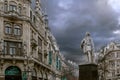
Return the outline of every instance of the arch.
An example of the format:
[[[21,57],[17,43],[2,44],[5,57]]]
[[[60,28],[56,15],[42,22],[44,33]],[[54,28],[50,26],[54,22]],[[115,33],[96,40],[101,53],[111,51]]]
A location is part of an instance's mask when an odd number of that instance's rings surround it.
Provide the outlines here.
[[[6,68],[5,73],[5,80],[22,80],[21,70],[16,66],[9,66],[11,67]]]
[[[18,4],[14,1],[10,1],[9,4],[12,5],[16,5]]]

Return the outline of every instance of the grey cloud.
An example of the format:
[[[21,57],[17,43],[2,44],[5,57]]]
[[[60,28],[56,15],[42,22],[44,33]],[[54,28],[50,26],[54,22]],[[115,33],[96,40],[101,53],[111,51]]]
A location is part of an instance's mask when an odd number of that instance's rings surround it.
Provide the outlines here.
[[[84,55],[80,49],[80,43],[84,36],[87,30],[88,31],[92,34],[91,35],[95,43],[95,48],[98,49],[109,41],[112,40],[116,39],[117,36],[114,33],[113,35],[113,31],[119,29],[118,24],[118,17],[119,15],[107,4],[107,0],[72,0],[71,2],[73,3],[67,3],[70,0],[48,0],[47,3],[47,10],[49,18],[49,26],[51,29],[51,30],[55,36],[60,47],[61,52],[66,52],[64,53],[63,53],[67,59],[70,59],[79,63],[85,60],[83,57]],[[61,1],[66,1],[66,3],[66,4],[62,4],[62,2]],[[60,2],[61,2],[61,7],[60,5],[59,1]],[[117,39],[119,39],[118,37]]]

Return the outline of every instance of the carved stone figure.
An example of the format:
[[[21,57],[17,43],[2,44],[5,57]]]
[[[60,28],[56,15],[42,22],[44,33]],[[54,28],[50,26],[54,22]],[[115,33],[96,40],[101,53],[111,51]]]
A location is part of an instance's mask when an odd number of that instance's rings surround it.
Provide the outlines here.
[[[23,51],[26,55],[27,51],[27,45],[25,41],[23,44]]]
[[[94,63],[94,53],[93,55],[94,46],[93,41],[91,37],[89,32],[86,32],[85,38],[81,41],[81,48],[86,55],[87,55],[88,61],[90,63]]]
[[[0,52],[3,52],[3,48],[4,42],[2,38],[0,41]]]

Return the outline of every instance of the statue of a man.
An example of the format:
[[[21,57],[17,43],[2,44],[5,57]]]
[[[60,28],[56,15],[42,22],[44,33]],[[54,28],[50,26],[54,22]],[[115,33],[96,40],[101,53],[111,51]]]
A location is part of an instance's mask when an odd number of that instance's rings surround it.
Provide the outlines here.
[[[89,32],[86,32],[85,38],[81,41],[81,48],[86,55],[87,55],[88,61],[89,63],[93,63],[94,61],[94,52],[93,54],[94,46],[93,41],[91,37]]]

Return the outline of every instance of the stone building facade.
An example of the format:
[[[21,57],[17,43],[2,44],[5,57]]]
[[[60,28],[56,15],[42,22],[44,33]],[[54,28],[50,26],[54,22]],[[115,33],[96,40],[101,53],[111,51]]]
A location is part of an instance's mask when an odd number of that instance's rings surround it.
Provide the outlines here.
[[[119,80],[120,78],[120,43],[112,42],[109,44],[100,51],[98,63],[99,76],[99,80]]]
[[[54,37],[50,32],[50,31],[48,27],[48,22],[47,15],[43,13],[41,8],[41,4],[40,0],[35,0],[35,4],[34,11],[31,7],[31,0],[0,0],[0,80],[60,80],[61,78],[61,68],[62,58],[60,54],[59,48]]]

